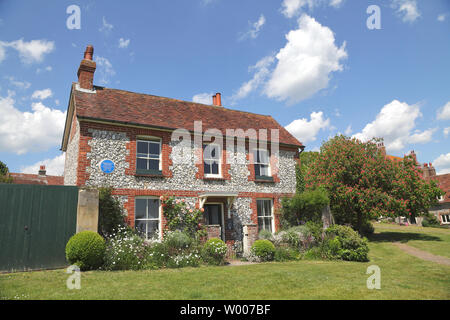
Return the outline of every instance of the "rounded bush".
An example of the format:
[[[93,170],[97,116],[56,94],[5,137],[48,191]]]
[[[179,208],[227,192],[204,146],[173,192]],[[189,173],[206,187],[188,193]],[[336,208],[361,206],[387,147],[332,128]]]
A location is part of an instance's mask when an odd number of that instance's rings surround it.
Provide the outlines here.
[[[269,261],[273,260],[275,252],[275,247],[271,241],[267,240],[256,240],[252,246],[251,249],[252,253],[263,261]]]
[[[186,249],[190,247],[193,241],[194,240],[185,233],[180,231],[174,231],[172,232],[168,232],[164,237],[164,242],[167,246],[170,251],[178,251]]]
[[[76,234],[70,238],[66,246],[66,258],[69,263],[79,266],[82,271],[96,269],[102,266],[105,252],[105,241],[98,233],[91,231],[83,231]]]
[[[297,251],[291,248],[279,247],[275,249],[274,260],[280,262],[294,260],[296,260],[298,257],[299,256]]]
[[[224,263],[225,262],[225,258],[227,251],[227,246],[221,239],[215,238],[214,238],[207,240],[203,247],[202,251],[202,255],[203,259],[206,263],[216,265],[220,265]]]
[[[369,250],[367,240],[366,238],[361,238],[359,234],[350,227],[346,226],[338,225],[333,225],[325,231],[326,235],[328,239],[325,244],[330,257],[339,258],[344,260],[353,261],[368,261],[368,254]]]

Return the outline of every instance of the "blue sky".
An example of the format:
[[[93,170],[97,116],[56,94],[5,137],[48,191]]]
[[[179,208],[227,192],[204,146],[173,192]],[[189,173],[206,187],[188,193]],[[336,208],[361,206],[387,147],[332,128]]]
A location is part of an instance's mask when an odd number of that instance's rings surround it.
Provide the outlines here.
[[[93,82],[98,85],[192,101],[210,103],[204,99],[216,92],[222,92],[222,103],[230,108],[271,115],[307,146],[307,150],[317,150],[323,141],[338,133],[365,139],[375,136],[384,137],[389,154],[401,156],[414,149],[420,162],[432,162],[441,174],[450,170],[450,0],[318,0],[241,1],[221,0],[137,1],[6,1],[0,1],[0,160],[6,163],[12,172],[36,172],[39,163],[46,163],[49,174],[62,174],[64,157],[59,150],[71,83],[77,80],[76,73],[86,45],[93,44],[97,68]],[[81,29],[68,29],[66,9],[71,5],[78,5],[81,13]],[[370,5],[377,5],[380,11],[381,29],[368,29],[366,21],[372,15],[365,12]]]

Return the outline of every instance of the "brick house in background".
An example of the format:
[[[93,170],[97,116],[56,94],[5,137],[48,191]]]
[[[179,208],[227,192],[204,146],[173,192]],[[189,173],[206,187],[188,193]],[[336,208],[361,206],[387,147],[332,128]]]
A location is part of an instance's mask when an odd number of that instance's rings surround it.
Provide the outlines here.
[[[64,176],[55,176],[47,175],[45,166],[41,164],[38,174],[13,173],[9,173],[9,175],[12,179],[12,183],[17,184],[27,184],[48,185],[64,185]]]
[[[423,176],[425,180],[429,180],[431,179],[437,182],[439,187],[446,193],[439,200],[439,204],[428,211],[433,214],[434,214],[441,224],[450,224],[450,173],[446,174],[436,175],[436,171],[432,164],[433,163],[426,163],[422,165]]]
[[[276,213],[280,206],[280,198],[294,194],[296,189],[295,165],[304,146],[270,116],[262,115],[225,108],[221,104],[221,96],[218,92],[213,98],[213,106],[157,96],[95,86],[93,81],[96,64],[92,59],[94,47],[88,46],[78,71],[78,82],[72,85],[61,150],[66,153],[64,176],[64,185],[91,186],[111,186],[126,210],[127,222],[141,231],[150,238],[157,230],[163,230],[165,224],[159,197],[169,195],[186,199],[188,205],[205,208],[205,224],[214,226],[217,233],[229,246],[242,249],[243,226],[248,225],[255,232],[264,228],[273,232],[280,227]],[[222,145],[211,143],[211,152],[207,157],[203,150],[208,143],[196,143],[194,135],[194,121],[202,121],[202,132],[215,127],[225,136]],[[250,139],[244,137],[225,137],[226,129],[267,130],[267,147],[250,148]],[[189,144],[171,140],[173,130],[185,128],[192,139]],[[235,141],[245,141],[244,148],[235,147],[227,151],[225,141],[229,138]],[[271,129],[278,129],[279,135],[278,151],[273,150]],[[191,161],[179,161],[181,157]]]

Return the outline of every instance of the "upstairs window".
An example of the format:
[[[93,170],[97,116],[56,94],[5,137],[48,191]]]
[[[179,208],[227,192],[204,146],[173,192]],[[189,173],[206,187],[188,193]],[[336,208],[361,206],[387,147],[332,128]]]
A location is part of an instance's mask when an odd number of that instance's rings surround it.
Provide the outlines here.
[[[137,140],[137,160],[136,165],[137,171],[146,172],[144,171],[153,172],[157,172],[161,171],[161,140]]]
[[[255,176],[265,177],[270,176],[270,170],[269,159],[270,159],[268,150],[260,149],[255,149],[253,152],[254,165],[255,171]]]
[[[205,177],[216,177],[221,175],[220,168],[221,153],[221,149],[219,145],[215,144],[209,144],[203,146],[203,153],[204,169],[204,173]]]

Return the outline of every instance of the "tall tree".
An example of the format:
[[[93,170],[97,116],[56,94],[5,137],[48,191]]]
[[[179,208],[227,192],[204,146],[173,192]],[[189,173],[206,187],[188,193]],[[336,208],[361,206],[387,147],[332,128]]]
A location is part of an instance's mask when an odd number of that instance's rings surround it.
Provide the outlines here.
[[[401,161],[394,161],[386,158],[378,149],[376,143],[379,139],[374,140],[364,143],[356,139],[349,138],[341,135],[333,138],[323,144],[319,156],[308,168],[305,178],[305,185],[307,189],[323,186],[328,190],[331,208],[337,222],[341,224],[348,223],[361,232],[363,224],[366,220],[384,216],[392,217],[405,216],[413,218],[427,212],[430,206],[436,203],[438,198],[442,193],[434,181],[426,181],[422,179],[420,169],[413,157],[406,157]]]

